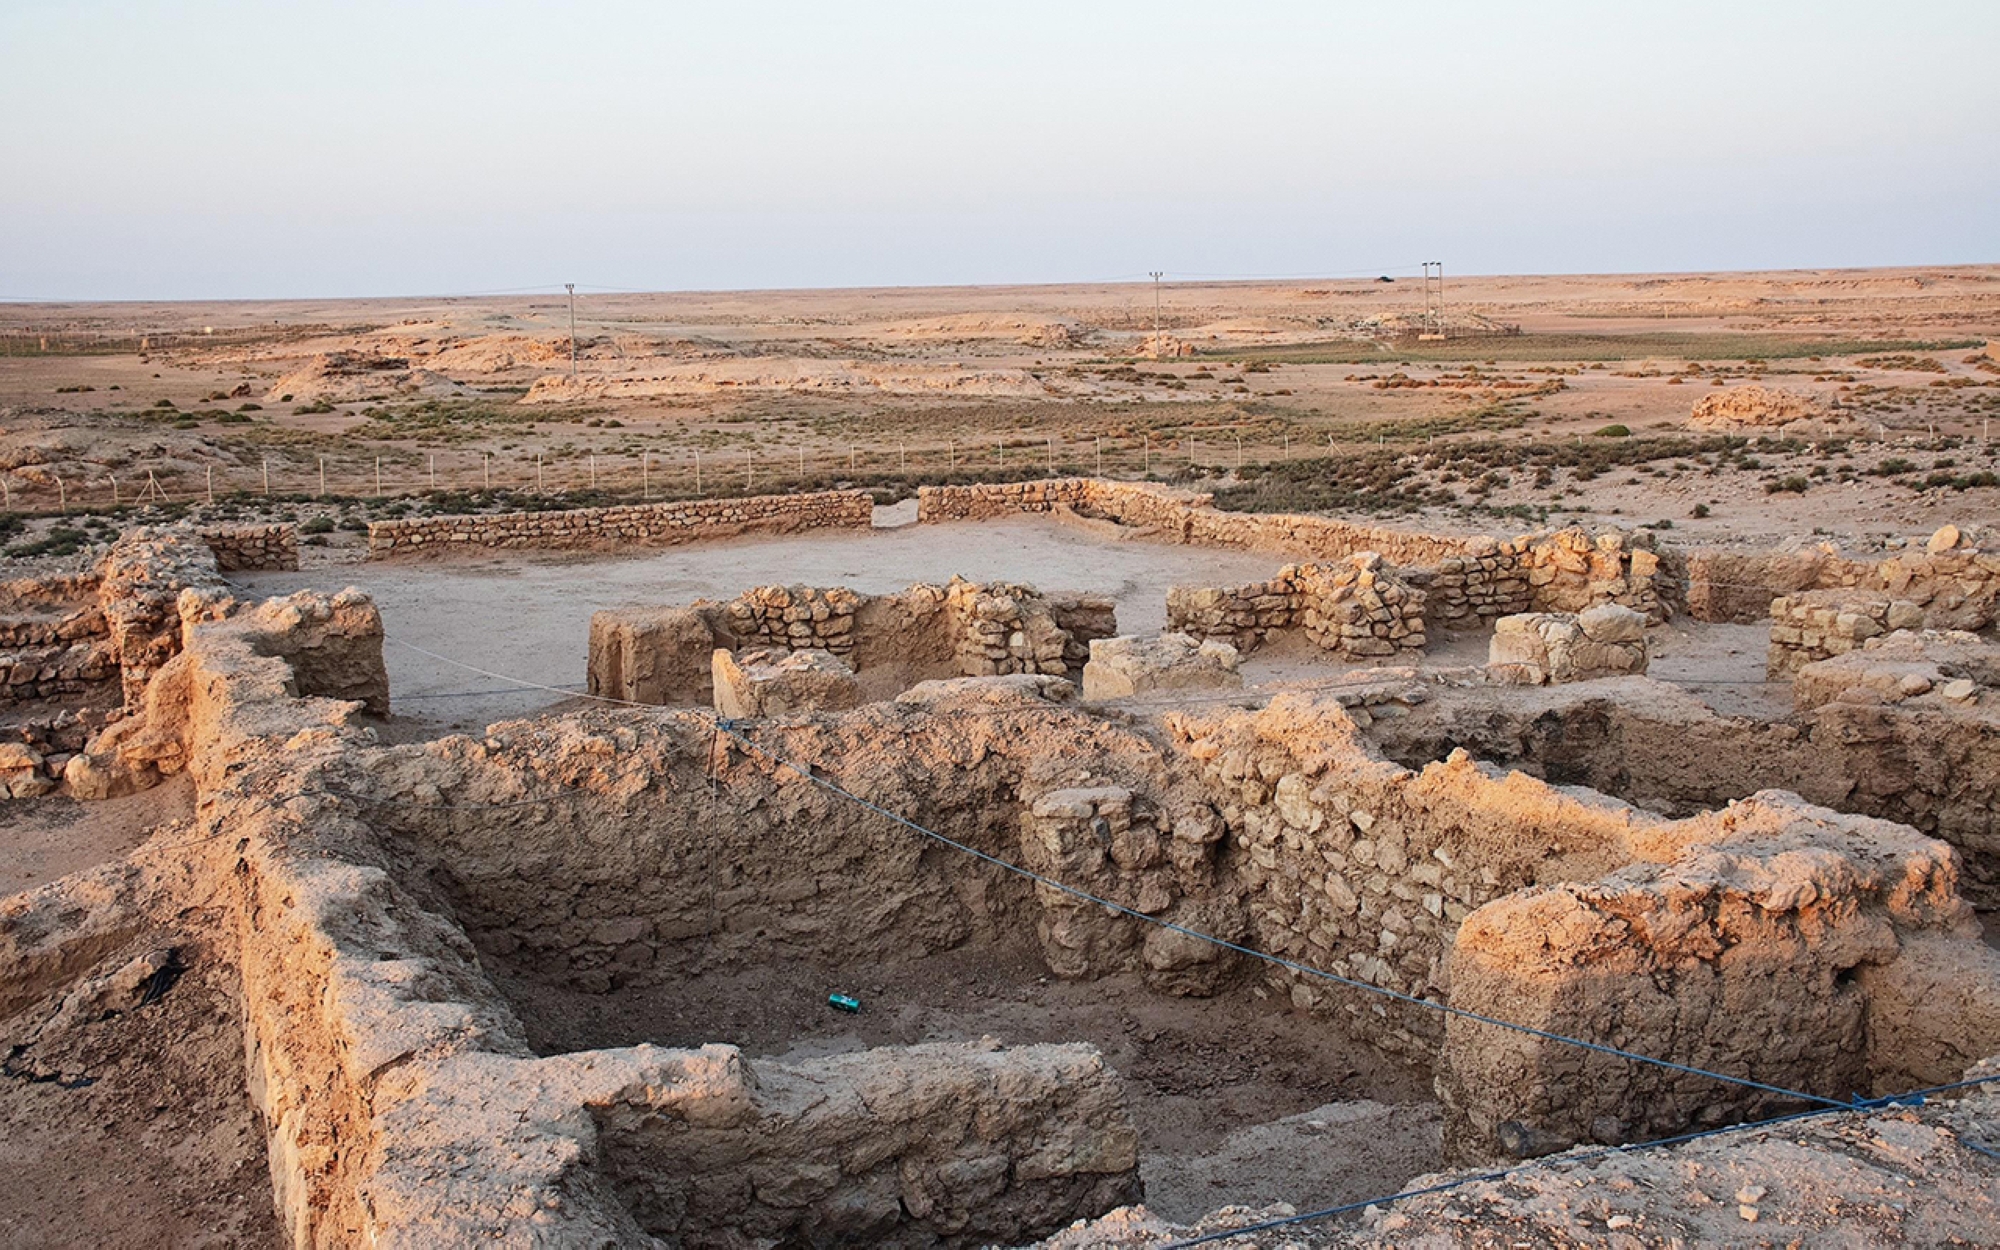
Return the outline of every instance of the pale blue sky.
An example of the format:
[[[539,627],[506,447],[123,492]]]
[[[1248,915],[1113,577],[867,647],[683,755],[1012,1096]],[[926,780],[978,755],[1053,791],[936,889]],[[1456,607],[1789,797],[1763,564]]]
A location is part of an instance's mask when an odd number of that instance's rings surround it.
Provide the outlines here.
[[[447,293],[575,282],[648,289],[1085,281],[1163,269],[1178,275],[1325,275],[1444,259],[1450,272],[1586,272],[2000,261],[2000,1],[1511,3],[943,3],[631,3],[0,0],[0,297],[181,298]]]

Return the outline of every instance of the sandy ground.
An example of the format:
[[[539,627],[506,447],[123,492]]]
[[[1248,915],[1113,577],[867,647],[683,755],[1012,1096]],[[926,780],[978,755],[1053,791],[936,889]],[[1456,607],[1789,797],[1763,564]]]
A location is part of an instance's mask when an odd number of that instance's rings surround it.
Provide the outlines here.
[[[0,800],[0,897],[30,889],[86,868],[118,859],[140,844],[160,826],[193,814],[193,785],[183,776],[154,788],[121,798],[87,803],[62,795],[26,800]]]
[[[994,1037],[1007,1044],[1082,1041],[1097,1045],[1123,1081],[1140,1136],[1148,1205],[1186,1219],[1226,1202],[1280,1201],[1319,1206],[1391,1192],[1411,1177],[1438,1166],[1439,1120],[1425,1074],[1385,1059],[1338,1021],[1295,1012],[1260,988],[1238,987],[1208,999],[1164,998],[1130,975],[1077,984],[1049,978],[1033,950],[962,948],[905,964],[828,967],[788,961],[733,974],[709,972],[665,986],[594,996],[501,976],[539,1051],[550,1053],[643,1042],[685,1046],[725,1036],[752,1056],[812,1057],[880,1046]],[[864,1002],[859,1016],[835,1012],[824,1001],[830,992],[851,993]]]

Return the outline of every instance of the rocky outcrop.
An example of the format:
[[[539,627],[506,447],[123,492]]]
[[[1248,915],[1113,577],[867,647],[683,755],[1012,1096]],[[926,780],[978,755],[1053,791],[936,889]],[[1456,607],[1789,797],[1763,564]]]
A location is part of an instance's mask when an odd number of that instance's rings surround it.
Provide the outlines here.
[[[1688,419],[1690,428],[1710,432],[1795,432],[1813,434],[1826,432],[1835,418],[1825,404],[1813,396],[1760,385],[1744,385],[1711,392],[1696,402]]]

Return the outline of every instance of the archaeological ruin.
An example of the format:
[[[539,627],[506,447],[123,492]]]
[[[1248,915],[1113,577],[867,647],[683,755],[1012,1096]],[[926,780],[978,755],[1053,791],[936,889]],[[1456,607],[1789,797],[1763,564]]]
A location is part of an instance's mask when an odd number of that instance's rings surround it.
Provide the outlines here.
[[[399,627],[360,585],[376,565],[439,578],[463,554],[558,550],[584,560],[774,534],[870,543],[866,492],[373,523],[365,564],[325,568],[326,585],[262,594],[267,577],[306,577],[289,526],[133,531],[92,575],[0,586],[7,727],[0,782],[20,804],[112,804],[185,786],[181,816],[144,844],[0,899],[0,999],[9,1074],[59,1090],[91,1073],[64,1058],[89,1030],[172,1003],[181,969],[219,969],[242,1062],[215,1079],[253,1104],[279,1237],[295,1245],[1165,1245],[1274,1225],[1323,1245],[1448,1244],[1520,1234],[1612,1245],[1808,1236],[1851,1202],[1909,1242],[1991,1238],[2000,1176],[2000,957],[1981,924],[2000,903],[2000,532],[1958,528],[1899,556],[1676,547],[1654,529],[1472,537],[1215,509],[1205,496],[1131,482],[1060,479],[921,490],[915,524],[964,532],[1015,517],[1171,558],[1204,547],[1269,559],[1262,581],[1175,587],[1142,633],[1113,589],[912,574],[888,594],[799,581],[599,608],[565,647],[585,687],[535,686],[480,661],[471,639],[506,622],[467,620],[449,662],[548,696],[538,712],[458,731],[412,718],[393,679]],[[1752,638],[1748,684],[1775,701],[1720,711],[1672,664],[1707,637]]]

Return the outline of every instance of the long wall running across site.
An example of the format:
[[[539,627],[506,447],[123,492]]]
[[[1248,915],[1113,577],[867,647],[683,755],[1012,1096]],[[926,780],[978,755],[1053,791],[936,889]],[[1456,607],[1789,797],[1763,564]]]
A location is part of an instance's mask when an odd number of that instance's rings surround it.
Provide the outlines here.
[[[455,548],[568,549],[622,545],[664,546],[753,532],[790,533],[822,528],[869,528],[873,518],[873,500],[867,491],[851,490],[801,494],[667,502],[564,510],[410,518],[370,522],[368,543],[370,558]]]

